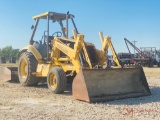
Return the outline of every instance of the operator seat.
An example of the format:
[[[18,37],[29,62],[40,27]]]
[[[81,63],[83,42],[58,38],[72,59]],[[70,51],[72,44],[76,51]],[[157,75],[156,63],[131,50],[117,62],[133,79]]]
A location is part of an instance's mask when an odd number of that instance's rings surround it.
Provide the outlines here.
[[[39,42],[35,41],[33,44],[34,47],[38,50],[42,57],[42,59],[47,57],[47,45],[45,44],[40,44]]]
[[[45,36],[44,41],[44,43],[43,44],[38,42],[39,41],[35,41],[33,44],[34,47],[38,50],[42,57],[42,59],[46,59],[47,57],[47,36]],[[51,40],[55,39],[54,38],[54,36],[49,36],[49,47],[50,51],[52,48],[51,44]]]

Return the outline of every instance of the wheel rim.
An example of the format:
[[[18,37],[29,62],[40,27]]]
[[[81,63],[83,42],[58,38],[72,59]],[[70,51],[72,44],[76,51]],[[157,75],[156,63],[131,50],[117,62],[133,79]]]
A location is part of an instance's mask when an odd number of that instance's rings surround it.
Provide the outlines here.
[[[28,69],[27,62],[24,60],[22,60],[20,66],[20,70],[22,78],[26,78],[27,77]]]
[[[57,78],[56,77],[52,72],[49,77],[49,82],[51,87],[55,89],[57,85]]]

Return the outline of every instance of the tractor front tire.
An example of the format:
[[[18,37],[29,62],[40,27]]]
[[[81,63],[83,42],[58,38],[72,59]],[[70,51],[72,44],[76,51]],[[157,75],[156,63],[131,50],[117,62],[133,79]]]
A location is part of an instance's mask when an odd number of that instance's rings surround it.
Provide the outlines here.
[[[60,67],[54,67],[50,69],[47,76],[47,82],[48,88],[52,91],[53,91],[54,94],[58,94],[63,93],[66,87],[67,81],[66,75],[62,68]]]
[[[39,81],[39,79],[32,73],[36,72],[37,67],[38,63],[33,54],[29,52],[25,52],[23,53],[22,53],[19,60],[18,69],[18,74],[19,80],[21,84],[21,85],[26,86],[34,86],[38,85]]]

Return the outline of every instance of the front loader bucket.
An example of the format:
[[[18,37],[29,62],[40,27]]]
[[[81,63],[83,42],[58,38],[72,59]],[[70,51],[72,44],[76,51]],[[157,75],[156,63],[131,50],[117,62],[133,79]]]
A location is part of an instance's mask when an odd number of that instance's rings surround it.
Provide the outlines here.
[[[145,75],[143,71],[143,68],[139,67],[140,68],[125,68],[105,69],[82,69],[76,76],[73,81],[72,88],[73,97],[76,99],[88,102],[94,102],[107,101],[119,99],[127,98],[144,96],[149,95],[151,94],[149,89],[147,81]]]
[[[18,67],[8,67],[2,66],[0,67],[1,71],[1,77],[3,81],[16,80],[18,79]]]

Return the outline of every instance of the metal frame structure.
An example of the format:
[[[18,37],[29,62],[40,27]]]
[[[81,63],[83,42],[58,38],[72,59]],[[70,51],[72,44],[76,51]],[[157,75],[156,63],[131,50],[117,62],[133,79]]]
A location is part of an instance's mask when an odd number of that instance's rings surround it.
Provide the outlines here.
[[[134,63],[135,61],[138,62],[145,64],[148,64],[149,67],[152,67],[154,63],[156,66],[156,63],[159,67],[159,63],[160,62],[156,61],[155,55],[154,57],[152,56],[149,55],[151,54],[146,54],[144,50],[146,48],[150,48],[152,53],[153,52],[156,54],[156,47],[141,47],[140,49],[135,46],[135,45],[125,38],[124,38],[127,48],[130,54],[131,55],[131,52],[129,48],[128,43],[132,48],[133,46],[133,49],[137,51],[139,55],[140,53],[141,57],[139,58],[134,58],[131,56],[131,58]],[[152,51],[153,49],[154,51]]]
[[[132,44],[134,43],[132,43],[128,40],[125,38],[124,38],[127,48],[130,54],[131,55],[131,54],[128,44],[132,47],[133,47],[134,51],[135,50],[144,57],[148,57],[149,56],[145,56],[145,54],[138,48],[134,45]],[[131,57],[132,57],[133,56],[131,56]]]
[[[77,34],[78,34],[78,32],[77,28],[73,19],[74,17],[75,16],[71,14],[70,15],[68,11],[67,14],[58,13],[54,12],[46,12],[44,13],[33,17],[34,21],[35,19],[35,24],[33,30],[30,40],[29,44],[32,45],[33,45],[34,41],[33,39],[37,28],[38,24],[41,18],[42,19],[47,19],[47,30],[44,32],[47,32],[47,35],[45,35],[47,38],[47,60],[49,60],[49,22],[50,20],[54,22],[58,22],[60,24],[62,35],[63,33],[63,37],[68,38],[68,19],[71,19],[72,23]],[[66,28],[66,34],[64,31],[64,27],[62,21],[65,20],[66,20],[66,26],[65,30]]]
[[[150,57],[154,59],[156,58],[156,47],[140,47],[141,50],[144,54],[147,55],[148,57]],[[149,49],[147,50],[147,49]],[[149,50],[149,51],[148,51]]]

